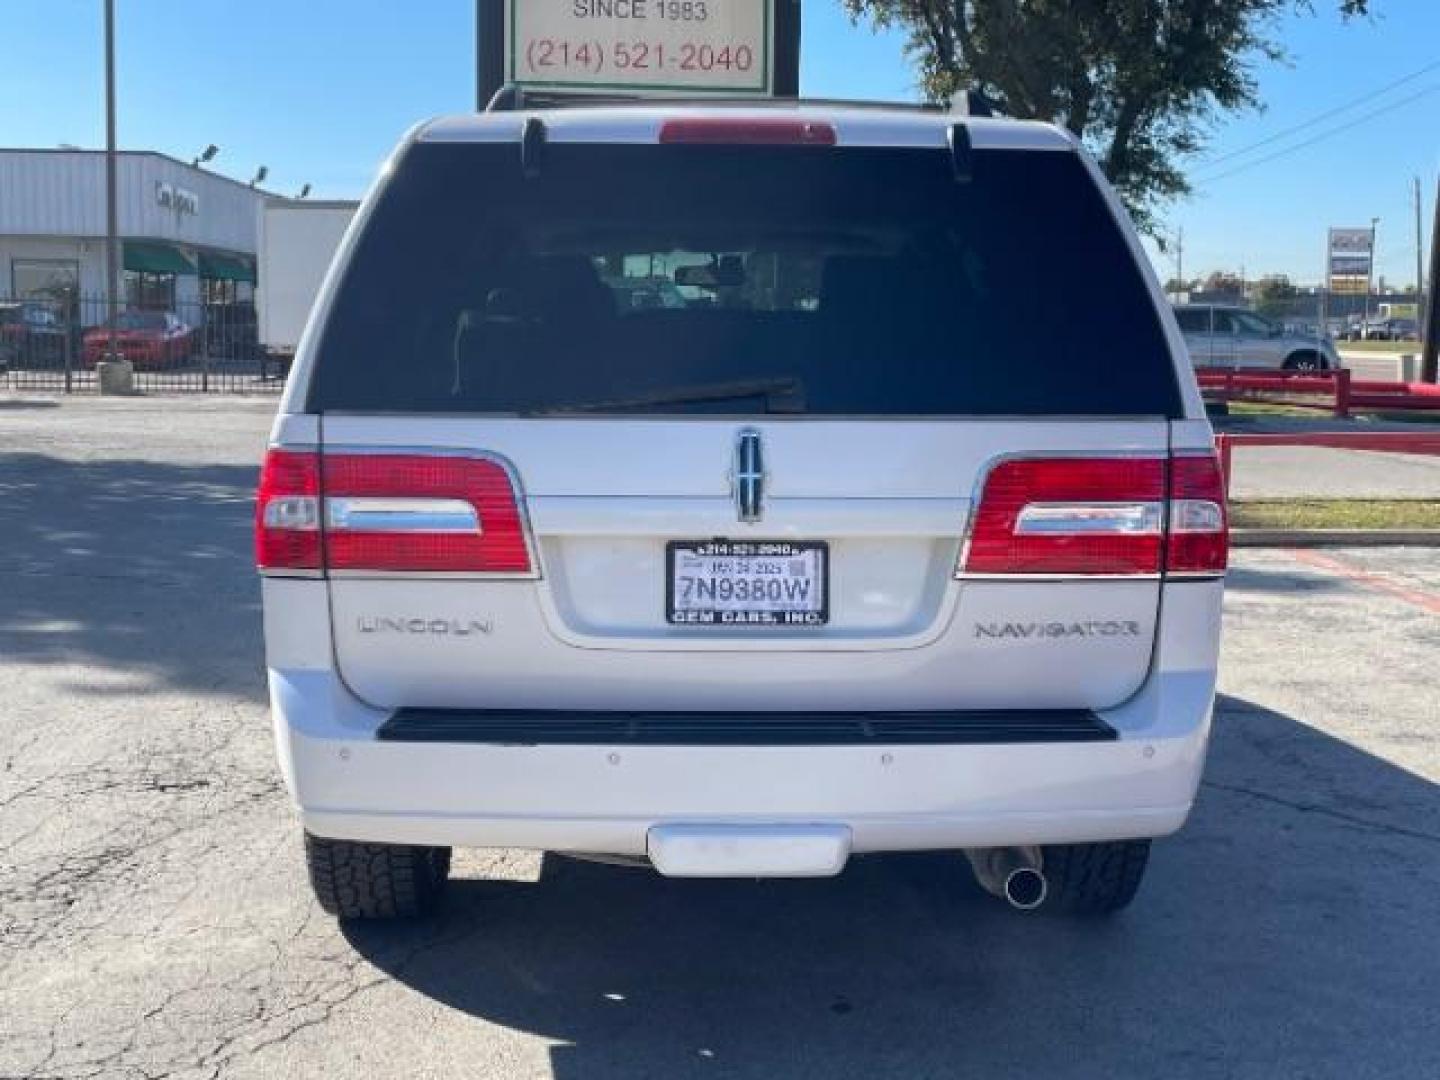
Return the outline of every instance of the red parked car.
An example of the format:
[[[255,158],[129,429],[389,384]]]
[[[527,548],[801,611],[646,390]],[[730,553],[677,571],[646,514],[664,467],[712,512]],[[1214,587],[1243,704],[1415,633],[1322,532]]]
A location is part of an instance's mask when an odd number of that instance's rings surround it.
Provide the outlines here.
[[[195,351],[196,331],[169,312],[143,311],[125,311],[114,317],[115,348],[137,368],[165,368],[183,362],[191,357]],[[82,356],[86,366],[92,366],[103,357],[109,346],[110,328],[108,323],[88,329],[83,336]]]

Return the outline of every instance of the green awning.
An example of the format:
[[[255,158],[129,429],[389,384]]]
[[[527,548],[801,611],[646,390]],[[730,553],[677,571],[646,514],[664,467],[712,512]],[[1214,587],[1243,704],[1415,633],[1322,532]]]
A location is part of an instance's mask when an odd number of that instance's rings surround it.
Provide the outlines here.
[[[190,275],[196,273],[196,267],[179,249],[167,244],[143,242],[125,242],[123,246],[124,270],[150,273]]]
[[[206,278],[249,283],[253,284],[256,280],[254,267],[248,260],[220,254],[203,253],[199,254],[199,271],[201,277]]]

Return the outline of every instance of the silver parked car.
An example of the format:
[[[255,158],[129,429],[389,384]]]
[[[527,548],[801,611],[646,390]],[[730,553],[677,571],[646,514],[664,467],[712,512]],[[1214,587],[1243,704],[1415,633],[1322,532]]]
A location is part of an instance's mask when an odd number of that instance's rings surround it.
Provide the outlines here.
[[[1341,361],[1332,339],[1327,335],[1294,333],[1281,325],[1244,308],[1214,305],[1176,306],[1175,313],[1194,367],[1224,367],[1299,370],[1335,370],[1341,367]]]

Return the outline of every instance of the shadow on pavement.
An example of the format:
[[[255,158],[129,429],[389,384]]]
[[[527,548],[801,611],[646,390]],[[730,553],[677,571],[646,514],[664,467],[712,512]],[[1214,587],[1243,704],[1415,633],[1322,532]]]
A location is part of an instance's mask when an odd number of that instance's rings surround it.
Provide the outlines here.
[[[1231,566],[1226,573],[1226,592],[1242,592],[1309,593],[1345,590],[1351,586],[1342,579],[1328,574],[1319,574],[1312,571],[1281,569],[1277,567],[1268,567],[1261,569]]]
[[[0,453],[0,654],[14,661],[95,666],[100,674],[70,688],[79,693],[105,693],[109,675],[116,694],[173,688],[213,691],[260,700],[264,691],[259,595],[251,551],[251,507],[257,467],[234,465],[180,465],[138,460],[74,461],[33,453]]]
[[[540,882],[457,880],[436,923],[424,926],[348,926],[347,938],[373,964],[417,991],[476,1018],[553,1039],[552,1068],[559,1078],[722,1076],[768,1077],[1230,1077],[1415,1075],[1440,1062],[1431,978],[1440,965],[1432,899],[1440,885],[1440,787],[1284,716],[1234,699],[1222,699],[1207,784],[1190,825],[1179,837],[1157,844],[1147,880],[1133,909],[1108,922],[1015,915],[979,892],[959,856],[936,854],[856,858],[841,878],[823,881],[711,882],[668,880],[644,871],[545,857]]]

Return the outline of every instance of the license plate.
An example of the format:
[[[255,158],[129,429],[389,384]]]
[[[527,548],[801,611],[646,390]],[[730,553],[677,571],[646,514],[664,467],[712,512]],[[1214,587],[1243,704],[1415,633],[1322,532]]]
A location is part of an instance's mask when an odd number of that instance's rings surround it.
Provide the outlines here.
[[[673,542],[667,545],[666,614],[668,623],[692,625],[821,626],[828,622],[828,543],[815,541],[748,541],[714,540]]]

